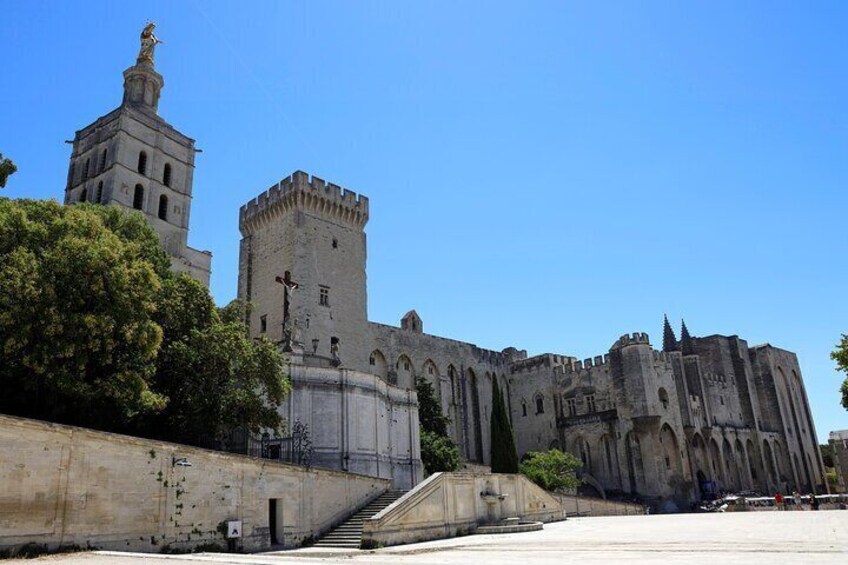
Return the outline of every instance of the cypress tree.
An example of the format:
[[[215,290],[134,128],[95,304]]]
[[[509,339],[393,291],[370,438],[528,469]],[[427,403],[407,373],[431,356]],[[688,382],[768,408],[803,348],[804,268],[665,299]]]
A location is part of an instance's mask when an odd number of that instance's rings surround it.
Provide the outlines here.
[[[491,431],[491,469],[493,473],[518,473],[518,460],[511,425],[506,411],[505,404],[502,394],[497,384],[497,378],[492,378],[492,412],[490,417]]]

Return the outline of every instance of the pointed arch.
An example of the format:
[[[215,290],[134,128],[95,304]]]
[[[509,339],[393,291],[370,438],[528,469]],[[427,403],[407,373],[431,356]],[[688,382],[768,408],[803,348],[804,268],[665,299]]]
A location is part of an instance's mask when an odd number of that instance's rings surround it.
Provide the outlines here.
[[[370,372],[378,376],[385,381],[388,382],[388,364],[384,355],[379,349],[375,349],[369,356],[369,362]]]
[[[96,197],[96,203],[101,204],[102,204],[103,200],[103,181],[99,181],[97,188]]]
[[[672,429],[668,424],[664,424],[661,429],[659,438],[662,446],[662,455],[663,459],[662,463],[669,479],[674,479],[683,480],[683,468],[679,445],[676,435]]]
[[[405,354],[401,354],[396,362],[397,382],[397,386],[402,388],[409,389],[414,388],[415,376],[414,367],[410,358]]]

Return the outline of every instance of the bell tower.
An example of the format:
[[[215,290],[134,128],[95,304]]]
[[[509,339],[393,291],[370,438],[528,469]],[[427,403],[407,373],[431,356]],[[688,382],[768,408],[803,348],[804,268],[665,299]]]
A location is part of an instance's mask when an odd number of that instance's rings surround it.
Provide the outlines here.
[[[174,272],[187,273],[208,287],[211,267],[211,253],[188,247],[188,236],[195,153],[195,141],[177,130],[158,115],[158,105],[164,80],[154,67],[154,50],[159,41],[153,33],[155,26],[150,22],[141,33],[141,46],[136,64],[124,71],[124,92],[121,105],[75,133],[64,202],[69,205],[82,202],[117,206],[140,211],[158,234],[162,245],[171,258],[171,267]]]

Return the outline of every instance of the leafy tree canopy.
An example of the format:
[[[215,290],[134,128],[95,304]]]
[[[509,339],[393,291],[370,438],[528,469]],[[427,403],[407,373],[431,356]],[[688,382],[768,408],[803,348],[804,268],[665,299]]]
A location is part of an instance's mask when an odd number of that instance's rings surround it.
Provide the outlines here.
[[[524,457],[520,465],[520,472],[525,475],[536,484],[548,491],[557,491],[577,488],[582,482],[577,476],[576,471],[582,467],[582,462],[572,454],[555,449],[543,452],[528,452]]]
[[[254,430],[280,427],[277,409],[289,387],[280,356],[272,342],[249,339],[240,304],[218,311],[207,289],[186,275],[174,276],[169,271],[170,262],[159,243],[158,237],[141,214],[124,212],[120,208],[81,204],[66,208],[54,202],[0,199],[0,384],[5,392],[0,398],[0,412],[200,444],[206,438],[220,439],[236,426]]]
[[[435,394],[432,384],[425,379],[417,378],[415,382],[419,406],[420,440],[421,458],[427,473],[444,472],[454,471],[460,467],[460,458],[458,448],[452,439],[448,436],[447,431],[450,419],[443,415],[439,401]]]
[[[147,434],[188,443],[214,443],[218,446],[233,428],[244,427],[255,433],[262,428],[279,429],[281,421],[277,409],[290,387],[284,373],[281,358],[274,344],[265,338],[251,340],[242,318],[232,317],[232,306],[218,311],[206,288],[186,274],[165,280],[160,294],[156,318],[163,329],[165,337],[159,355],[153,386],[170,400],[165,409],[146,421]]]
[[[428,474],[439,472],[445,472],[454,471],[458,469],[461,463],[457,446],[451,438],[422,430],[420,435],[421,459]]]
[[[417,377],[415,383],[419,406],[419,422],[422,428],[426,431],[434,433],[440,436],[447,436],[447,430],[450,419],[443,415],[440,403],[435,394],[434,389],[431,383],[425,379]]]
[[[53,201],[5,200],[0,200],[0,369],[1,407],[4,412],[58,421],[103,427],[107,422],[126,422],[140,412],[162,409],[166,400],[149,386],[163,332],[153,319],[163,271],[167,272],[167,259],[151,229],[140,215],[123,215],[116,209],[88,206],[64,207]]]
[[[844,372],[848,372],[848,335],[843,334],[840,342],[831,354],[831,358],[837,363],[837,370]],[[848,411],[848,378],[847,376],[840,387],[841,397],[841,405]]]
[[[822,457],[823,463],[825,467],[834,467],[834,460],[832,448],[831,444],[825,443],[827,444],[820,444],[820,450]]]
[[[16,172],[17,168],[13,162],[9,159],[3,157],[2,153],[0,153],[0,188],[5,188],[7,181],[8,177]]]

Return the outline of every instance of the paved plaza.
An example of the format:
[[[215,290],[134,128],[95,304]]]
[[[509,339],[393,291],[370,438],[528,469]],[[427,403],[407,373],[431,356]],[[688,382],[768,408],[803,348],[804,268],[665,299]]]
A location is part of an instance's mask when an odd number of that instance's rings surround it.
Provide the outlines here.
[[[305,565],[317,563],[449,565],[454,564],[542,564],[581,563],[598,564],[621,563],[714,563],[719,564],[848,563],[848,511],[800,512],[765,512],[582,518],[546,525],[543,531],[521,534],[495,535],[477,535],[370,551],[329,552],[312,548],[282,552],[249,555],[203,554],[172,556],[102,552],[61,555],[11,563],[71,565],[176,565],[198,563],[245,565]]]

